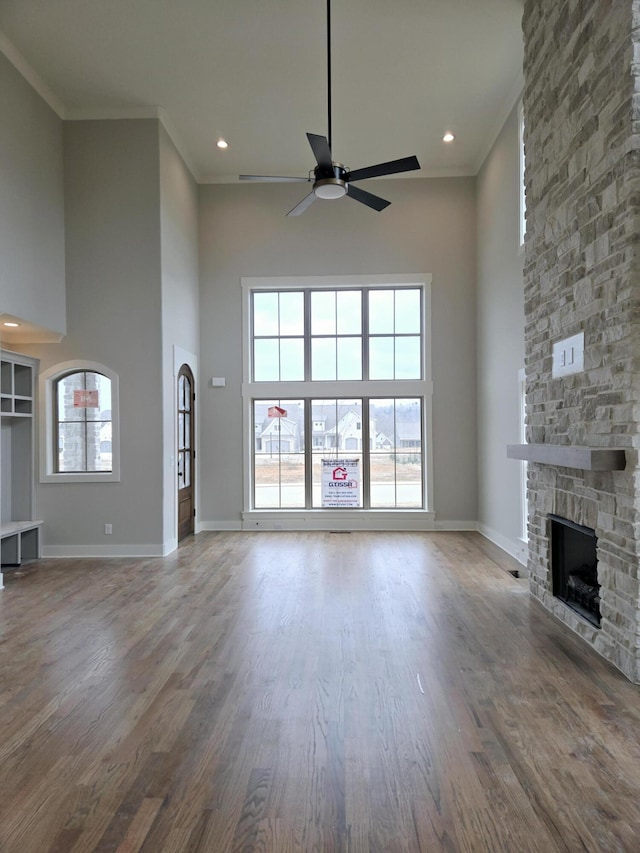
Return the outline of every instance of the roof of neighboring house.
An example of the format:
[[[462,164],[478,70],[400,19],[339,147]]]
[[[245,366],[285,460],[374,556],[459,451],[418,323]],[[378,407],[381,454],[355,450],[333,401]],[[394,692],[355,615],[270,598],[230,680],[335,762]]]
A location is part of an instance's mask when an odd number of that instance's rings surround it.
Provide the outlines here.
[[[419,421],[413,422],[397,422],[396,427],[397,439],[400,441],[417,441],[421,440],[421,425]]]

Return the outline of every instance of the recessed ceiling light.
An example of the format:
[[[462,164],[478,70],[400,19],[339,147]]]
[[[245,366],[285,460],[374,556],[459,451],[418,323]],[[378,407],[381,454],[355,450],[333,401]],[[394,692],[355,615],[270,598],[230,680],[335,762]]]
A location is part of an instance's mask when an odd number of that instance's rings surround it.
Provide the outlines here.
[[[446,132],[443,137],[443,142],[448,143],[449,143],[453,142],[455,138],[454,134],[450,132]]]
[[[216,144],[218,148],[222,149],[226,149],[228,148],[228,144],[226,140],[222,138],[219,138]]]
[[[18,328],[20,324],[16,322],[11,322],[7,321],[3,323],[4,326],[12,328]]]

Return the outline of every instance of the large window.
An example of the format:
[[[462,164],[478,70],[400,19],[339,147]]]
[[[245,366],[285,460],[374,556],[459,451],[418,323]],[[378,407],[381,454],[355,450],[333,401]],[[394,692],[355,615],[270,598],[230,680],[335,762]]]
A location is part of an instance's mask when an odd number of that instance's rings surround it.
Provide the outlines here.
[[[247,510],[425,509],[427,504],[427,431],[430,387],[428,357],[428,276],[403,279],[355,279],[244,280],[246,356],[244,388],[248,449]]]

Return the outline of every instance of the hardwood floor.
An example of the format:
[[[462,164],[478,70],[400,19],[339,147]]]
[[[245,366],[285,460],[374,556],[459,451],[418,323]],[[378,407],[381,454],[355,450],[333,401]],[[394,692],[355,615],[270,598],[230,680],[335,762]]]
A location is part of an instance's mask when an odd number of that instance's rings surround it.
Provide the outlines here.
[[[68,853],[82,851],[225,853],[229,851],[430,851],[509,851],[637,851],[640,846],[640,691],[533,601],[524,582],[508,574],[509,560],[474,534],[202,533],[165,560],[44,560],[9,578],[0,597],[0,850],[4,853]]]

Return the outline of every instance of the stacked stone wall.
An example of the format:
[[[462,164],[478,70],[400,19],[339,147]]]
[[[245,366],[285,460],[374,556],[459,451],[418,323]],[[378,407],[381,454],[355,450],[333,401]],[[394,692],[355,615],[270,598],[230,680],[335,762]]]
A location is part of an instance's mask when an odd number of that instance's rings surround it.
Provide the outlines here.
[[[640,271],[638,246],[640,217],[640,3],[635,0],[525,0],[523,23],[525,46],[525,92],[524,97],[527,221],[525,252],[525,306],[527,434],[528,442],[626,449],[627,465],[625,472],[593,472],[533,464],[528,466],[530,581],[532,593],[635,681],[640,681],[638,663],[640,642],[638,568],[640,521],[638,461],[640,409]],[[581,619],[552,596],[548,513],[554,513],[597,530],[602,620],[600,631]],[[552,379],[552,344],[580,332],[585,336],[584,372],[571,376]]]

